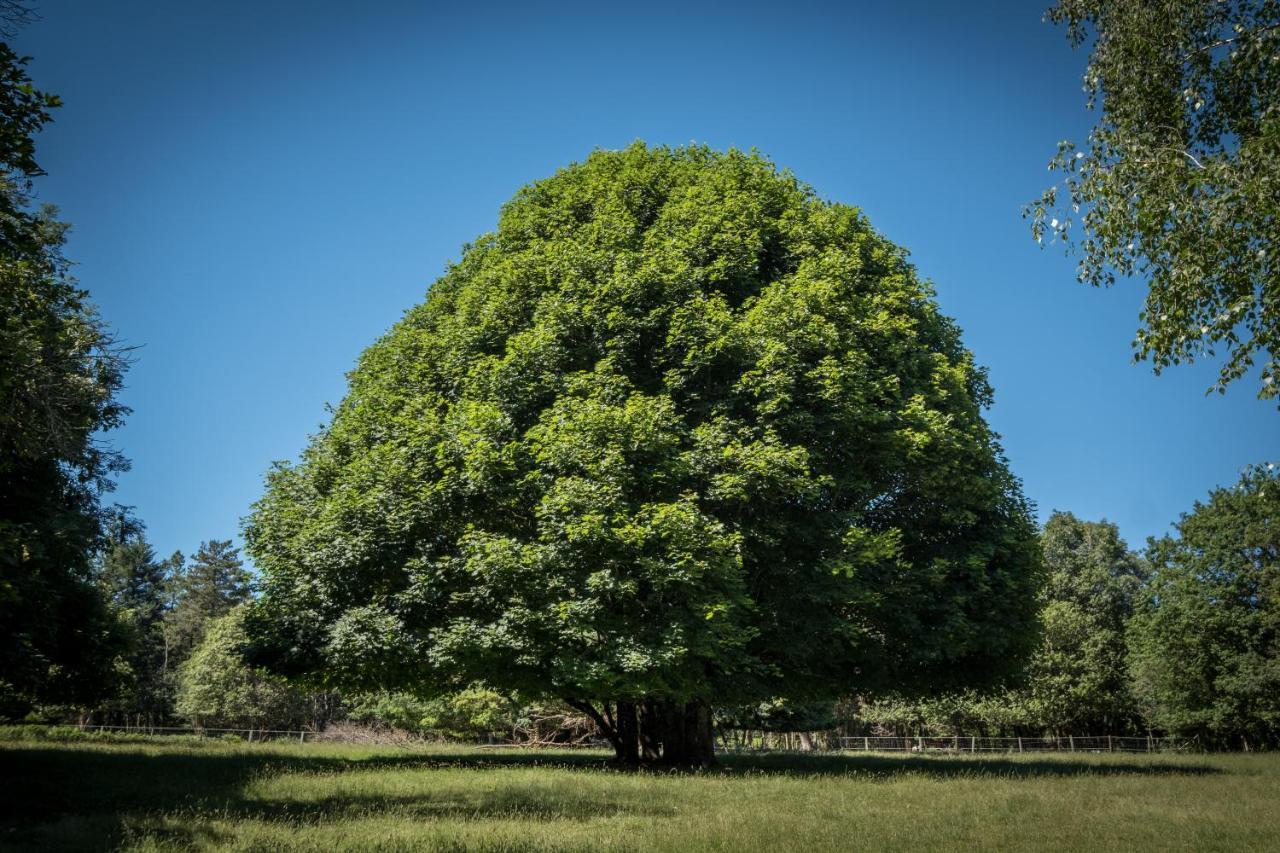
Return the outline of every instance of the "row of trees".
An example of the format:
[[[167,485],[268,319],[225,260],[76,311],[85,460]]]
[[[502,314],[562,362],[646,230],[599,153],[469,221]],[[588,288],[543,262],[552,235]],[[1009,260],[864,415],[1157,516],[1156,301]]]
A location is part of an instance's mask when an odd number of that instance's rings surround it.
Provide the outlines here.
[[[991,691],[966,690],[909,698],[891,693],[852,695],[835,702],[791,702],[775,699],[745,707],[720,705],[714,709],[717,728],[806,733],[825,729],[846,734],[1000,735],[1169,733],[1212,748],[1260,748],[1280,743],[1280,470],[1267,464],[1249,469],[1235,486],[1218,489],[1179,522],[1176,534],[1152,540],[1141,554],[1129,549],[1113,523],[1084,521],[1067,512],[1053,513],[1039,537],[1047,569],[1039,607],[1041,639],[1017,686]],[[430,698],[408,692],[308,693],[245,662],[244,608],[238,608],[216,622],[179,675],[176,711],[187,719],[212,725],[267,728],[319,725],[333,717],[422,736],[567,740],[582,736],[590,718],[566,706],[526,701],[478,685]]]
[[[1151,540],[1142,555],[1129,551],[1112,523],[1082,521],[1067,513],[1054,513],[1043,530],[1042,541],[1048,574],[1042,597],[1043,640],[1029,662],[1023,687],[991,693],[959,692],[914,701],[890,696],[844,706],[839,722],[852,732],[948,734],[1079,734],[1153,730],[1191,739],[1207,747],[1251,748],[1280,745],[1280,477],[1273,463],[1249,468],[1235,486],[1217,489],[1177,524],[1177,534]]]
[[[910,698],[889,694],[850,696],[835,702],[799,703],[776,699],[746,707],[720,706],[714,709],[717,728],[806,733],[826,729],[848,734],[999,735],[1169,733],[1212,747],[1256,748],[1280,744],[1280,473],[1272,466],[1256,466],[1232,487],[1216,490],[1178,524],[1177,535],[1152,540],[1142,554],[1129,550],[1115,525],[1054,512],[1039,537],[1047,570],[1040,600],[1041,640],[1017,686],[988,692],[968,690]],[[93,710],[97,721],[155,725],[173,722],[243,728],[319,728],[336,719],[422,736],[567,740],[582,737],[591,719],[567,706],[525,701],[478,685],[438,696],[380,690],[365,692],[307,691],[246,661],[248,577],[230,541],[204,542],[194,557],[157,560],[137,525],[121,518],[111,545],[98,561],[97,580],[125,628],[126,653],[117,660],[116,694]]]
[[[162,725],[174,718],[183,686],[183,665],[195,655],[211,623],[249,599],[249,575],[230,540],[213,540],[201,544],[192,559],[177,551],[167,559],[158,560],[139,523],[122,514],[113,521],[107,545],[95,563],[95,580],[122,628],[123,647],[112,668],[117,680],[109,700],[88,711],[98,722],[127,722],[133,724]]]

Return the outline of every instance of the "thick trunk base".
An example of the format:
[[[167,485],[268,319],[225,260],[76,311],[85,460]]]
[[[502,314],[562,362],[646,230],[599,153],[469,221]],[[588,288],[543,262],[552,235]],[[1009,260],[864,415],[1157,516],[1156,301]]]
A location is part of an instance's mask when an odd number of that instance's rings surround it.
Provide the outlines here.
[[[614,749],[616,763],[627,766],[653,765],[674,768],[697,768],[716,764],[711,706],[703,701],[682,703],[665,700],[647,700],[640,702],[619,702],[612,706],[605,704],[598,710],[588,702],[570,700],[569,704],[589,715]]]
[[[705,702],[678,703],[664,702],[656,705],[650,718],[655,729],[656,738],[661,744],[660,754],[655,757],[655,763],[668,767],[681,768],[707,767],[716,764],[711,708]]]

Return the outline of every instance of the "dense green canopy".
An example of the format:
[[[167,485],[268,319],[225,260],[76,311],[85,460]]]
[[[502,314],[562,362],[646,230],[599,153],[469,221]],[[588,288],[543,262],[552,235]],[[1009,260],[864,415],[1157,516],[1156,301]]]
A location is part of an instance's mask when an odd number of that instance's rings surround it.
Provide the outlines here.
[[[1177,523],[1177,534],[1152,541],[1147,554],[1155,573],[1130,628],[1131,662],[1137,695],[1158,727],[1209,746],[1255,748],[1280,746],[1280,470],[1270,463],[1248,468],[1234,487],[1218,488]]]
[[[899,248],[878,235],[856,208],[829,203],[757,154],[636,146],[601,152],[521,191],[503,208],[497,231],[480,237],[396,326],[363,354],[330,426],[314,438],[299,464],[276,467],[245,531],[266,592],[252,620],[264,656],[281,669],[344,685],[440,690],[474,683],[585,702],[653,698],[712,701],[836,695],[854,689],[943,687],[995,679],[1017,664],[1032,642],[1039,553],[1026,504],[980,411],[992,398],[986,378]]]
[[[60,99],[33,88],[24,60],[0,42],[0,717],[22,718],[35,703],[92,703],[114,690],[114,661],[124,650],[124,633],[92,582],[92,556],[104,544],[104,496],[126,461],[102,440],[102,433],[120,425],[128,410],[117,401],[128,359],[72,277],[61,251],[66,228],[53,208],[32,206],[32,179],[44,173],[35,160],[34,136],[50,119]]]

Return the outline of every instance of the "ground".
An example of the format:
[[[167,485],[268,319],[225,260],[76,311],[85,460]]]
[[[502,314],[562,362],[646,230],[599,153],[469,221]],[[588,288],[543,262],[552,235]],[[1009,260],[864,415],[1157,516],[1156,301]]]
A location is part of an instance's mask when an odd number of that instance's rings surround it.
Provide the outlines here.
[[[609,769],[602,754],[442,747],[405,749],[308,744],[240,744],[152,739],[129,743],[17,741],[0,744],[0,849],[474,850],[495,851],[695,850],[772,851],[993,849],[1004,850],[1275,850],[1280,842],[1280,755],[1173,755],[729,756],[716,770],[682,775]]]

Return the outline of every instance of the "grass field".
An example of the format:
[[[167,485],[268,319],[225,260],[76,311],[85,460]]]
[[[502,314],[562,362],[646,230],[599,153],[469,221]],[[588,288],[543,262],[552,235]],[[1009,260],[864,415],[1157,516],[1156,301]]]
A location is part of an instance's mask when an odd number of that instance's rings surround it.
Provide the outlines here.
[[[135,743],[58,743],[23,741],[0,744],[0,849],[478,850],[726,850],[775,851],[982,849],[1011,850],[1280,850],[1280,755],[826,756],[731,756],[715,771],[692,774],[624,772],[607,768],[602,755],[454,748],[407,749],[291,744],[174,743],[159,740]]]

